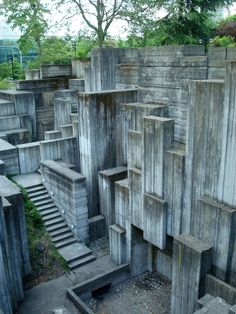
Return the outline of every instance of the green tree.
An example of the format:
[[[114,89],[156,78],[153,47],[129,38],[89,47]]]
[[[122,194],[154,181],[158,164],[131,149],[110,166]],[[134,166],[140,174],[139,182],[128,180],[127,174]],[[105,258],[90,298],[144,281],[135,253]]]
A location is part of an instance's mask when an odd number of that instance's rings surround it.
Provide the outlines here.
[[[151,0],[140,0],[142,1],[129,0],[127,8],[130,8],[131,14],[126,14],[126,18],[129,22],[132,28],[132,33],[135,35],[140,35],[145,38],[147,43],[150,42],[150,38],[154,36],[154,42],[161,44],[179,44],[198,43],[207,41],[214,27],[214,24],[212,20],[212,15],[218,8],[229,5],[234,1],[230,0],[211,0],[207,1],[203,0],[176,0],[172,1],[166,0],[161,0],[157,1]],[[164,18],[157,18],[157,12],[160,8],[166,12]]]
[[[39,68],[40,65],[45,64],[69,64],[74,56],[74,53],[73,48],[71,42],[66,40],[62,38],[52,37],[48,37],[42,42],[41,47],[41,53],[34,61],[29,63],[28,66],[30,68]]]
[[[72,17],[76,13],[80,15],[83,19],[86,24],[96,35],[99,47],[102,47],[108,34],[108,31],[114,20],[119,17],[123,7],[126,0],[109,0],[111,1],[103,0],[57,0],[60,7],[61,4],[62,6],[66,4],[68,8],[68,15],[69,17],[73,11]]]
[[[3,1],[0,7],[1,11],[7,19],[7,23],[8,23],[15,29],[19,29],[21,33],[20,41],[20,49],[24,52],[28,52],[29,49],[36,46],[40,55],[41,53],[41,49],[42,41],[48,28],[48,24],[45,18],[45,14],[48,13],[48,10],[44,4],[39,0],[3,0]]]

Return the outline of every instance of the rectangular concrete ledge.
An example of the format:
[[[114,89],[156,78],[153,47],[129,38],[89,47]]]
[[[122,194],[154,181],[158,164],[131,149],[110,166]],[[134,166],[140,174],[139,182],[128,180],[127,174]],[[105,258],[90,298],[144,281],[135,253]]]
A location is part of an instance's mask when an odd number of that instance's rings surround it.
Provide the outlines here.
[[[181,243],[199,253],[210,250],[212,247],[212,246],[188,234],[182,234],[179,236],[175,237],[175,240]]]
[[[21,194],[21,193],[18,187],[10,181],[7,177],[3,176],[0,176],[0,194],[1,196],[6,198],[11,196],[13,195],[17,195]]]
[[[66,178],[69,181],[75,183],[73,182],[78,182],[86,180],[84,179],[86,178],[79,173],[73,170],[68,168],[61,165],[57,162],[52,160],[41,161],[41,165],[45,166],[51,169],[62,177]]]
[[[199,201],[202,202],[206,203],[208,205],[212,208],[216,208],[224,211],[230,214],[235,212],[236,210],[236,208],[233,208],[226,205],[227,204],[220,203],[211,199],[204,197],[202,198],[200,198]]]
[[[76,306],[82,313],[91,314],[95,313],[82,301],[91,296],[92,292],[103,287],[111,284],[115,285],[129,278],[130,268],[129,264],[124,264],[111,271],[106,272],[91,279],[85,281],[68,289],[67,290],[67,296]]]
[[[127,170],[128,169],[124,166],[120,166],[120,167],[111,168],[103,171],[98,172],[100,173],[104,176],[108,177],[111,176],[122,173],[122,172],[126,172]]]
[[[101,91],[85,92],[81,92],[78,94],[84,96],[89,95],[98,95],[109,94],[114,93],[125,92],[129,92],[138,91],[138,89],[118,89],[116,90],[107,90]]]

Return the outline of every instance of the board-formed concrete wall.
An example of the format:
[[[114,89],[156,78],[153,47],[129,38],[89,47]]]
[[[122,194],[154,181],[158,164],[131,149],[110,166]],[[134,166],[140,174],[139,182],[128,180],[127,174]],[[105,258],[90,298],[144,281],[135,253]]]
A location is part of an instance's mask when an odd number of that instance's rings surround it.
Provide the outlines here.
[[[61,213],[67,222],[68,226],[69,226],[76,237],[80,242],[88,242],[88,212],[87,201],[86,182],[86,178],[80,174],[70,169],[60,165],[56,161],[48,160],[41,163],[41,167],[43,182],[44,185],[50,194]]]
[[[23,199],[22,195],[18,188],[4,176],[0,176],[0,262],[0,309],[3,313],[10,314],[17,309],[17,302],[22,301],[24,297],[22,278],[30,273],[30,265],[28,245]]]

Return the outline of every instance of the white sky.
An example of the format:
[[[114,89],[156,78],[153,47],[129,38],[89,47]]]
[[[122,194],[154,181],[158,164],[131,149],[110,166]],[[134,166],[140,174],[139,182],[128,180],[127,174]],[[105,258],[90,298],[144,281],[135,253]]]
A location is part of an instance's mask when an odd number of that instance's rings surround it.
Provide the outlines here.
[[[51,13],[47,18],[51,25],[48,35],[59,36],[65,36],[66,34],[73,35],[77,35],[79,31],[85,29],[86,25],[82,18],[78,15],[73,17],[68,21],[63,19],[65,13],[63,13],[64,9],[60,12],[54,8]],[[109,33],[111,36],[124,38],[127,34],[126,30],[127,26],[126,22],[118,20],[119,21],[114,21],[109,30]],[[4,18],[0,16],[0,39],[9,38],[19,38],[20,33],[15,30],[12,30],[10,26],[6,24]],[[234,4],[229,10],[225,10],[225,15],[229,15],[236,14],[236,4]],[[158,15],[160,16],[164,16],[164,11],[160,11]],[[44,1],[48,3],[48,0],[44,0]]]

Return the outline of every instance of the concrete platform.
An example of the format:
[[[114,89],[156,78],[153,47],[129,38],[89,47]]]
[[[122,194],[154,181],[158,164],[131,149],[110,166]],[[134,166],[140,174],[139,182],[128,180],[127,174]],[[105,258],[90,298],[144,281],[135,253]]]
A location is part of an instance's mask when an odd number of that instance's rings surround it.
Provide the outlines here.
[[[108,255],[103,257],[83,266],[76,270],[51,281],[41,284],[25,292],[25,300],[19,305],[18,314],[50,314],[56,309],[62,308],[67,310],[71,314],[77,314],[79,313],[77,309],[67,297],[66,294],[66,290],[74,285],[81,283],[86,280],[90,279],[106,271],[115,269],[117,267],[114,262],[113,263]]]
[[[41,184],[42,182],[41,175],[37,173],[32,173],[28,174],[20,174],[13,177],[14,180],[20,185],[25,188]]]

